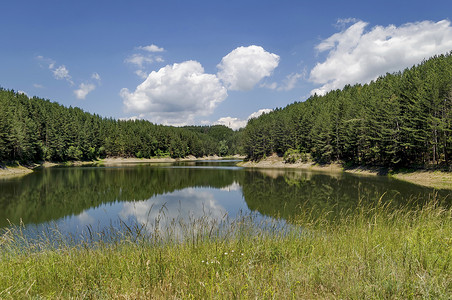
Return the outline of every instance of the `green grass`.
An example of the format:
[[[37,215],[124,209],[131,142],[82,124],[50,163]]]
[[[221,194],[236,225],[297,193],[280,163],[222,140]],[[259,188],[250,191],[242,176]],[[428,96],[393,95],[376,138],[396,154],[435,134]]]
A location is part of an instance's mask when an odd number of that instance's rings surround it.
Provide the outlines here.
[[[19,298],[89,298],[98,299],[111,298],[132,299],[143,298],[166,299],[228,299],[232,298],[249,299],[308,299],[317,298],[346,299],[417,298],[450,299],[452,291],[452,210],[433,201],[418,209],[407,208],[393,210],[390,205],[356,209],[333,218],[327,211],[318,216],[311,210],[300,210],[299,216],[288,226],[282,230],[271,224],[257,224],[250,216],[224,221],[219,224],[207,218],[192,220],[190,224],[181,224],[177,222],[162,232],[158,226],[148,232],[139,224],[131,228],[124,225],[123,230],[89,235],[78,245],[59,235],[58,231],[50,231],[33,240],[25,237],[20,226],[4,232],[0,239],[0,299]]]

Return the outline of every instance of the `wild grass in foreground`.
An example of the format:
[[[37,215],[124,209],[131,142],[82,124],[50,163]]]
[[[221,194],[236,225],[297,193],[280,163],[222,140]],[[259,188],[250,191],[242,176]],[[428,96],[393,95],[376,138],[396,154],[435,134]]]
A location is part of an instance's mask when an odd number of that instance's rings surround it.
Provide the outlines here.
[[[174,224],[162,232],[157,225],[150,231],[138,224],[132,228],[126,226],[123,231],[109,232],[110,239],[87,240],[78,245],[59,239],[50,238],[48,233],[34,240],[24,237],[19,226],[4,232],[0,239],[0,299],[17,298],[121,298],[125,299],[148,298],[166,299],[171,298],[217,299],[232,298],[284,299],[289,298],[397,298],[401,299],[420,298],[451,299],[452,291],[452,211],[434,201],[418,209],[400,208],[393,210],[388,206],[379,205],[375,208],[358,208],[353,212],[344,212],[342,217],[332,218],[326,212],[319,217],[311,210],[301,210],[293,225],[283,229],[270,226],[260,226],[248,216],[218,224],[207,218],[192,220],[190,224]]]

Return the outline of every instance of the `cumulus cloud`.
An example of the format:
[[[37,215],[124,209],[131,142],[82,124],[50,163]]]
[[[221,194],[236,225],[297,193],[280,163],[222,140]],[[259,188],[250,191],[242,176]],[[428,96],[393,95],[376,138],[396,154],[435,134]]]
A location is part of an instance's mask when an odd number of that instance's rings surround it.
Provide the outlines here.
[[[25,91],[21,90],[18,90],[17,92],[18,94],[22,94],[28,97],[28,95]]]
[[[229,117],[223,117],[217,120],[214,124],[223,125],[228,127],[234,130],[237,130],[246,126],[247,122],[247,120],[243,120],[235,117],[231,117],[227,116]]]
[[[139,46],[138,49],[143,50],[150,52],[161,52],[165,51],[165,49],[157,46],[153,44],[146,46]]]
[[[261,80],[266,77],[270,76],[273,71],[279,64],[279,56],[275,54],[265,51],[262,47],[253,45],[246,47],[239,47],[234,50],[225,56],[217,66],[219,70],[217,76],[221,79],[228,89],[233,90],[240,90],[245,91],[250,90]]]
[[[149,74],[145,81],[138,86],[134,92],[130,92],[127,88],[123,88],[120,93],[127,112],[135,112],[146,116],[155,122],[166,124],[179,125],[186,124],[194,119],[195,116],[203,116],[211,114],[217,105],[227,97],[227,92],[226,88],[222,86],[218,78],[212,74],[206,74],[201,64],[196,61],[188,61],[177,64],[169,65],[162,68],[158,72],[154,71]]]
[[[330,90],[341,88],[347,84],[364,83],[369,82],[388,72],[394,72],[416,64],[434,55],[449,52],[452,48],[452,29],[450,21],[444,20],[438,22],[426,21],[405,24],[398,27],[391,25],[386,27],[376,26],[369,31],[365,31],[368,23],[359,20],[344,30],[329,37],[318,44],[316,48],[319,52],[329,51],[326,60],[317,64],[310,72],[309,80],[322,86],[310,92],[323,95]]]
[[[214,124],[224,125],[225,126],[229,127],[234,130],[237,130],[246,126],[248,121],[253,118],[256,118],[265,113],[268,113],[272,111],[272,109],[261,109],[256,112],[254,112],[248,116],[249,117],[245,120],[233,117],[224,117],[217,120]]]
[[[74,90],[74,93],[78,99],[85,99],[88,94],[89,93],[95,89],[97,87],[93,84],[89,84],[81,83],[78,90]]]

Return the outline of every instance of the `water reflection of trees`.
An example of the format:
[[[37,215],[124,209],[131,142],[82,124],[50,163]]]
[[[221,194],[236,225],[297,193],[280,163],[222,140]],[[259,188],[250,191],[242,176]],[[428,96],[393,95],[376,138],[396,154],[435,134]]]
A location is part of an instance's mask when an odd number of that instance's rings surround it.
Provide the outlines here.
[[[378,203],[395,207],[405,206],[409,205],[414,207],[421,204],[434,196],[434,190],[384,177],[360,177],[342,173],[331,174],[295,171],[282,171],[264,170],[259,172],[247,172],[242,181],[242,189],[245,200],[250,210],[259,212],[264,215],[280,218],[289,219],[304,210],[308,209],[315,213],[330,213],[332,218],[340,212],[352,211],[359,206],[375,207]],[[436,193],[438,199],[444,199],[450,204],[451,198],[450,191],[440,191]]]
[[[391,205],[416,205],[429,198],[433,190],[383,177],[358,177],[340,173],[330,174],[286,170],[239,170],[228,168],[195,168],[191,166],[171,168],[167,167],[132,166],[128,167],[96,168],[68,168],[46,169],[13,181],[0,181],[0,227],[9,225],[7,219],[18,225],[21,219],[24,223],[40,223],[59,219],[66,216],[77,215],[90,208],[97,207],[103,204],[125,201],[147,201],[153,197],[188,188],[205,187],[222,188],[241,187],[244,199],[249,209],[268,216],[289,219],[304,209],[312,209],[316,212],[337,212],[355,208],[359,205],[373,206],[381,198],[383,203],[391,200]],[[438,198],[444,198],[451,192],[438,192]],[[450,194],[447,203],[452,201]]]
[[[151,168],[147,165],[122,168],[63,168],[43,170],[11,182],[0,181],[0,227],[8,225],[8,220],[17,225],[21,220],[25,223],[39,223],[58,219],[65,216],[79,214],[85,210],[102,204],[120,201],[136,201],[145,200],[157,195],[169,193],[188,187],[209,187],[222,188],[233,184],[235,176],[233,170],[224,169],[162,168]]]

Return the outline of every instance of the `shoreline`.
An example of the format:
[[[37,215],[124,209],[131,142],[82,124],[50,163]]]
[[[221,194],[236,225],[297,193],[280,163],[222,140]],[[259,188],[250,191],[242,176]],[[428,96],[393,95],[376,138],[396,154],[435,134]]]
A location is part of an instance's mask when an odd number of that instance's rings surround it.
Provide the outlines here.
[[[112,157],[99,160],[99,161],[94,162],[99,164],[108,165],[124,164],[131,163],[169,163],[185,161],[191,161],[214,160],[219,160],[231,158],[232,159],[243,159],[243,156],[238,156],[222,157],[215,155],[211,156],[207,156],[201,157],[190,156],[183,158],[172,158],[168,157],[158,158],[132,158]]]
[[[364,176],[388,176],[396,179],[431,188],[452,190],[452,172],[425,170],[401,171],[392,171],[382,168],[355,167],[351,168],[344,168],[344,166],[338,163],[319,165],[312,163],[302,163],[286,164],[281,157],[273,155],[258,162],[244,161],[237,163],[237,166],[247,168],[272,169],[293,169],[334,173],[346,173]],[[46,162],[25,166],[17,164],[13,165],[8,165],[0,164],[0,179],[19,177],[32,173],[34,169],[40,167],[45,168],[59,166],[70,166],[99,165],[110,166],[127,164],[148,163],[171,163],[185,161],[217,160],[226,159],[242,159],[245,157],[237,155],[228,157],[220,157],[215,155],[197,158],[193,156],[189,156],[184,158],[133,158],[111,157],[94,161],[76,161],[60,163],[50,162]]]
[[[48,168],[60,166],[72,166],[95,165],[101,165],[110,166],[126,164],[149,163],[171,163],[185,161],[217,160],[226,159],[242,159],[245,157],[237,155],[225,157],[220,157],[215,155],[213,156],[198,157],[190,156],[183,158],[172,158],[168,157],[160,158],[136,158],[112,157],[91,161],[79,161],[57,162],[51,162],[47,161],[40,163],[35,163],[31,165],[5,164],[0,163],[0,178],[5,178],[20,177],[32,173],[37,168]]]
[[[8,166],[0,165],[0,178],[5,178],[20,177],[29,174],[33,172],[33,169],[31,168],[26,167],[22,166]]]
[[[345,173],[354,174],[362,176],[388,176],[398,180],[409,182],[414,184],[437,189],[443,189],[452,190],[452,172],[427,170],[391,171],[389,169],[374,167],[376,168],[358,166],[350,168],[344,168],[344,166],[338,163],[320,165],[313,163],[300,163],[288,164],[284,162],[283,158],[273,155],[258,162],[247,161],[239,163],[236,165],[247,168],[270,169],[295,169],[313,171],[319,171],[333,173]]]

